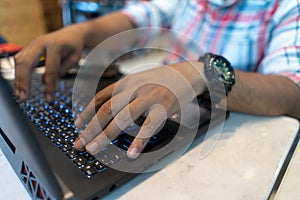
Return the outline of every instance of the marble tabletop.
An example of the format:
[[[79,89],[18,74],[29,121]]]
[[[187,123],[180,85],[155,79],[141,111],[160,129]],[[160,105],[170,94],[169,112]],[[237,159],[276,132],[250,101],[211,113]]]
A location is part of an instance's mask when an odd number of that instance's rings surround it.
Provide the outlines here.
[[[205,156],[203,156],[203,146],[216,138],[212,136],[217,128],[212,130],[209,136],[203,142],[201,138],[197,139],[189,150],[179,159],[164,169],[154,172],[139,175],[130,181],[102,198],[105,199],[186,199],[252,199],[265,199],[269,194],[278,175],[279,171],[291,148],[291,144],[295,140],[299,126],[299,122],[294,119],[286,117],[262,117],[235,113],[231,113],[214,148]],[[29,199],[29,197],[0,150],[0,186],[2,189],[0,195],[0,199]]]

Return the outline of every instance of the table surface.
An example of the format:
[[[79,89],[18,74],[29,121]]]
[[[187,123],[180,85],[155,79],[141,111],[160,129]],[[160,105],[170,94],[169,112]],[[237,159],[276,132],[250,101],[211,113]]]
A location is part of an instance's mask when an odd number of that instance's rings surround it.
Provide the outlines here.
[[[285,199],[292,200],[298,200],[300,196],[300,191],[298,188],[300,184],[300,178],[299,180],[300,174],[300,143],[299,143],[296,148],[295,152],[291,160],[288,168],[280,186],[278,190],[274,199],[277,200],[287,200]]]
[[[299,122],[294,119],[286,117],[262,117],[235,113],[231,113],[214,148],[210,151],[207,150],[209,146],[215,142],[218,128],[213,129],[203,142],[201,137],[195,141],[190,149],[179,159],[167,167],[159,171],[140,175],[123,185],[104,197],[104,199],[113,199],[117,198],[126,199],[151,199],[155,198],[164,199],[253,199],[265,199],[268,195],[276,179],[282,163],[285,160],[298,131],[299,126]],[[1,190],[0,199],[28,199],[30,198],[0,150],[0,186]],[[203,156],[205,152],[207,155]]]

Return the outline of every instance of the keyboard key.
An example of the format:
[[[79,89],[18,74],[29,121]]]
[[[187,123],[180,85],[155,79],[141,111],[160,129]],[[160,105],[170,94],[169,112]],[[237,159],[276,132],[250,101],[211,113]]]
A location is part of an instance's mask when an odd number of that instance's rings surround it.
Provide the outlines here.
[[[106,167],[104,164],[97,160],[92,163],[95,168],[100,171],[104,170]]]
[[[63,152],[67,152],[71,150],[72,148],[72,146],[66,143],[64,143],[60,148]]]
[[[87,176],[91,176],[97,173],[97,170],[90,164],[85,165],[83,168],[82,166],[82,170]]]
[[[61,138],[57,138],[56,142],[55,140],[55,145],[58,147],[60,147],[64,145],[65,144],[63,140]]]
[[[109,158],[108,157],[108,156],[103,153],[105,152],[101,152],[99,153],[94,157],[103,164],[107,166],[109,166],[113,164],[113,161]]]
[[[58,137],[59,137],[58,134],[52,131],[48,136],[50,139],[50,140],[54,142],[57,141]]]
[[[73,138],[71,137],[66,140],[69,144],[73,146],[76,138]]]
[[[83,157],[79,156],[80,157],[75,158],[73,161],[77,166],[81,168],[82,167],[87,164],[87,162]]]
[[[126,157],[126,151],[131,144],[134,137],[139,132],[139,126],[132,124],[126,131],[121,133],[120,136],[104,149],[96,158],[84,151],[80,152],[74,149],[74,142],[80,132],[74,124],[74,120],[77,115],[84,110],[84,108],[90,101],[83,102],[79,101],[72,102],[72,91],[73,83],[60,80],[57,85],[54,102],[50,103],[45,100],[44,89],[44,84],[43,86],[41,75],[33,75],[32,87],[30,98],[26,101],[17,100],[21,108],[28,117],[51,141],[55,145],[59,148],[61,152],[65,154],[67,159],[71,159],[78,168],[88,177],[90,177],[106,169],[113,164]],[[155,137],[150,142],[156,142]]]
[[[76,150],[72,150],[68,152],[67,155],[70,159],[74,159],[78,157],[79,155],[77,151]]]
[[[123,158],[126,156],[126,152],[113,145],[109,145],[109,147],[102,153],[104,154],[111,160],[114,162],[114,163]]]
[[[88,153],[83,154],[85,155],[81,155],[89,162],[91,162],[96,159],[94,156]]]

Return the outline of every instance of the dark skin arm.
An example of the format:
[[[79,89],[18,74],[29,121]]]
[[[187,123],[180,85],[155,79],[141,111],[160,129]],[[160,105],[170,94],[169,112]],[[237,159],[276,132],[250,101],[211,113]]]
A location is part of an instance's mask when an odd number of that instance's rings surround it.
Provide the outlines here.
[[[228,110],[251,114],[271,116],[278,115],[285,115],[300,119],[300,89],[292,81],[285,77],[276,75],[267,75],[249,72],[243,72],[235,69],[236,78],[236,82],[228,96],[227,101],[227,106]],[[107,106],[111,100],[115,98],[111,91],[114,87],[110,87],[99,93],[99,96],[108,96],[105,98],[96,98],[93,100],[97,108],[99,108],[97,113],[98,119],[103,126],[108,125],[109,128],[98,132],[94,130],[94,134],[88,131],[93,129],[91,123],[75,143],[75,148],[80,149],[85,148],[93,154],[102,148],[117,135],[119,130],[115,127],[115,119],[108,123],[112,117],[106,113],[111,113]],[[143,87],[139,88],[141,96],[136,96],[136,101],[131,102],[131,107],[136,108],[131,110],[131,115],[135,116],[135,113],[143,113],[138,109],[148,107],[151,105],[143,106],[139,106],[139,102],[150,102],[148,101],[138,101],[139,98],[144,99],[152,99],[155,104],[163,105],[169,116],[179,111],[174,96],[163,88],[162,87]],[[203,63],[195,63],[191,65],[187,63],[178,63],[169,67],[180,73],[190,83],[197,95],[201,94],[207,90],[205,83],[206,81],[203,75]],[[136,158],[142,150],[148,138],[138,137],[133,142],[127,154],[130,158]],[[137,74],[128,79],[123,80],[122,85],[125,85],[123,92],[129,91],[133,84],[138,84],[141,75]],[[79,127],[84,123],[88,122],[91,117],[89,114],[94,107],[90,106],[81,114],[79,120],[75,121]],[[158,115],[151,126],[156,127],[166,119]],[[154,82],[154,76],[146,76],[143,72],[143,81]],[[157,68],[155,74],[164,78],[164,69]],[[175,81],[171,87],[178,87]],[[105,120],[104,116],[109,116],[111,118]],[[151,122],[150,118],[144,126]],[[126,87],[127,81],[131,83]],[[147,136],[151,136],[149,130]],[[183,95],[186,99],[189,96]],[[166,98],[160,99],[163,95]],[[107,121],[104,124],[100,121]],[[152,94],[155,90],[155,95]],[[181,96],[179,92],[178,96]]]
[[[228,96],[227,100],[228,110],[252,114],[273,116],[276,115],[285,115],[299,119],[300,119],[300,90],[295,83],[288,78],[283,76],[273,75],[265,75],[256,73],[237,71],[236,69],[236,83],[231,91]]]

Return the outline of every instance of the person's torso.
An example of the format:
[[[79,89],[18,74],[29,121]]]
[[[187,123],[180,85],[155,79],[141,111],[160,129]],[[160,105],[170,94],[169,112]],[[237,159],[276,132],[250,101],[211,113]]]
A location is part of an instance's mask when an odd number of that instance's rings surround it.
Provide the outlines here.
[[[180,47],[174,47],[177,54],[185,57],[190,60],[196,60],[199,56],[199,52],[203,52],[201,48],[206,52],[211,52],[223,55],[230,60],[233,66],[238,69],[249,71],[254,71],[262,59],[267,41],[270,36],[270,29],[269,24],[276,9],[279,4],[279,0],[192,0],[187,1],[179,1],[172,23],[172,29],[181,33],[185,38],[176,38],[182,42],[176,43],[179,45],[184,45],[184,48]],[[198,44],[197,48],[190,40],[186,40],[186,37],[191,38],[194,42]],[[178,62],[174,60],[169,62]]]

